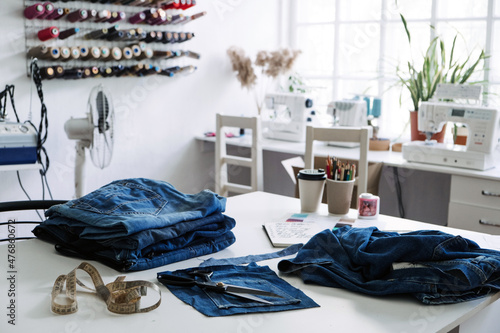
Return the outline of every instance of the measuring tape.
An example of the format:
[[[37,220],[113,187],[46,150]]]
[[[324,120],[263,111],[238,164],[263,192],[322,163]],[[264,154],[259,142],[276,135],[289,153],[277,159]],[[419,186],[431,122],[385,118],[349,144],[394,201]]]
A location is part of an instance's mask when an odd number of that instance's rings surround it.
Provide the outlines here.
[[[120,314],[140,313],[152,311],[160,305],[161,301],[161,292],[158,286],[151,282],[141,280],[124,282],[125,276],[118,276],[114,282],[104,285],[101,276],[95,267],[86,262],[82,262],[81,264],[66,275],[60,275],[56,280],[53,287],[51,295],[51,308],[54,313],[59,314],[71,314],[78,311],[78,304],[76,300],[76,283],[84,288],[97,293],[105,302],[109,311]],[[141,309],[140,303],[141,297],[147,295],[147,287],[155,290],[159,295],[159,299],[155,304]],[[95,287],[95,290],[88,287],[76,278],[76,270],[81,269],[89,274]],[[64,284],[66,284],[66,304],[61,304],[56,302],[56,298],[64,289]]]

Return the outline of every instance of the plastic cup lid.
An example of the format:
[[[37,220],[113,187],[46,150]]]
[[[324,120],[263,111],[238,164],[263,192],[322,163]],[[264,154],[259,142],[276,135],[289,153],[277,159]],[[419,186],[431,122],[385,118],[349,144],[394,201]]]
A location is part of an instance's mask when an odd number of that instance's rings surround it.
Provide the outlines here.
[[[326,175],[324,169],[304,169],[299,171],[298,176],[297,174],[298,179],[311,180],[322,180],[326,179]]]

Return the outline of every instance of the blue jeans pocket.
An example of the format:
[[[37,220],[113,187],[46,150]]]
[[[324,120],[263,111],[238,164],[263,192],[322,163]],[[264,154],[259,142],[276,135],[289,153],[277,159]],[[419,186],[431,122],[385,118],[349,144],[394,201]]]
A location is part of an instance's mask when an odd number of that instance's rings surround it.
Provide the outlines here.
[[[282,297],[275,297],[259,295],[254,295],[269,302],[271,302],[271,304],[255,301],[232,295],[204,289],[205,293],[219,309],[226,309],[236,307],[242,308],[251,307],[267,306],[286,305],[295,304],[300,302],[301,300],[290,295],[285,291],[265,280],[258,281],[256,280],[249,281],[252,283],[247,283],[241,280],[234,281],[226,280],[225,283],[230,284],[237,285],[241,287],[246,287],[269,291]]]
[[[155,215],[159,214],[167,202],[164,198],[154,191],[146,187],[136,183],[124,181],[110,184],[81,198],[74,200],[71,208],[75,208],[96,213],[116,216],[131,215]]]

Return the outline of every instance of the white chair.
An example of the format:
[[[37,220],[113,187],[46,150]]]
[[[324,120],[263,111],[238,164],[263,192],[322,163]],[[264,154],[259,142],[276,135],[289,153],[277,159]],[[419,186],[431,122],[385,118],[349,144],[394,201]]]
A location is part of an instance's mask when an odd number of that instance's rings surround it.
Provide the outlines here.
[[[306,144],[304,160],[305,169],[310,169],[314,168],[314,141],[323,141],[328,142],[332,141],[339,142],[359,142],[360,146],[360,157],[358,162],[357,175],[355,182],[357,186],[357,195],[367,192],[368,170],[368,161],[367,157],[369,146],[369,138],[371,135],[372,131],[371,127],[319,127],[307,126],[306,133]]]
[[[220,195],[227,196],[229,192],[240,193],[238,194],[263,190],[263,173],[262,150],[260,139],[260,117],[241,117],[216,114],[216,132],[215,179],[215,191]],[[243,128],[252,130],[252,137],[251,154],[250,158],[243,157],[227,154],[226,144],[228,143],[223,127]],[[229,182],[228,171],[228,165],[235,165],[250,168],[250,185],[244,185]]]

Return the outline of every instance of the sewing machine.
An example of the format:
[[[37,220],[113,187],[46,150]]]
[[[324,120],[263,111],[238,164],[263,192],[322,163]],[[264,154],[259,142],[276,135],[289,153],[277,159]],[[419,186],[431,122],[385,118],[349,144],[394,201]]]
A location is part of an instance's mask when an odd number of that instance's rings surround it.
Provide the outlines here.
[[[333,101],[328,104],[327,109],[327,113],[333,117],[333,126],[363,127],[368,125],[367,118],[367,103],[365,100],[347,99],[342,100]],[[331,141],[327,143],[330,146],[334,146],[348,148],[354,148],[359,147],[359,143],[343,142]]]
[[[313,106],[313,102],[309,95],[305,94],[281,93],[266,94],[265,101],[266,110],[263,110],[261,117],[262,121],[262,132],[264,137],[268,138],[288,141],[301,142],[305,141],[305,135],[307,123],[312,121],[314,115],[314,111],[308,111]]]
[[[345,99],[345,100],[334,101],[329,103],[327,109],[327,113],[332,115],[334,120],[334,126],[345,126],[360,127],[367,126],[367,105],[366,101],[362,100],[356,100],[352,99],[350,100]]]
[[[499,114],[498,109],[478,106],[441,102],[422,102],[418,112],[418,129],[427,135],[427,141],[415,141],[403,144],[402,152],[403,158],[409,161],[467,168],[468,169],[485,170],[494,167],[493,154],[498,138]],[[437,143],[430,140],[431,135],[442,130],[444,124],[449,121],[461,123],[467,126],[468,130],[467,146]]]

